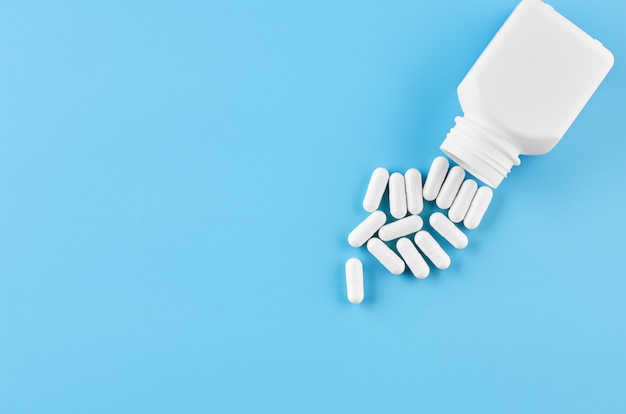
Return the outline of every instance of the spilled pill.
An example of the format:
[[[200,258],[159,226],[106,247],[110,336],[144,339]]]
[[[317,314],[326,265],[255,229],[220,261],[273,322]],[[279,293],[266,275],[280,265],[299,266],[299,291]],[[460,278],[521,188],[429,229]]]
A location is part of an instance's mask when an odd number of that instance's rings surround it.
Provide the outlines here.
[[[477,191],[471,203],[468,211],[463,222],[466,228],[470,229],[474,229],[478,227],[493,197],[493,191],[488,186],[482,186]]]
[[[393,274],[398,275],[405,271],[405,265],[404,261],[383,242],[378,238],[371,238],[367,243],[367,249],[387,270]]]
[[[364,220],[354,228],[348,236],[348,243],[353,247],[359,247],[366,243],[385,223],[386,219],[386,214],[379,210],[372,213]]]
[[[396,171],[389,177],[389,202],[390,212],[393,217],[397,219],[405,217],[407,213],[407,203],[404,176]]]
[[[382,226],[378,232],[378,237],[384,241],[391,241],[416,232],[421,229],[423,225],[423,221],[421,217],[417,215],[412,215]]]
[[[404,173],[407,203],[407,209],[410,214],[419,214],[423,209],[422,180],[421,173],[416,168],[411,168]]]
[[[353,304],[358,304],[362,302],[364,297],[363,278],[363,271],[362,262],[356,258],[350,258],[345,265],[345,269],[347,292],[348,300]]]
[[[478,188],[478,184],[473,179],[466,179],[463,183],[448,212],[448,216],[451,221],[455,223],[459,223],[464,220],[473,198]]]
[[[425,256],[429,258],[432,263],[439,269],[447,269],[450,265],[450,258],[437,241],[433,238],[431,234],[424,230],[421,230],[416,234],[414,239],[417,246]]]
[[[449,171],[441,187],[439,194],[437,195],[436,204],[440,209],[448,209],[452,204],[460,188],[465,177],[465,170],[459,166],[454,166]]]
[[[429,217],[429,222],[432,227],[436,231],[453,246],[457,249],[462,249],[468,246],[468,239],[466,235],[451,221],[443,214],[440,212],[435,212]]]
[[[363,201],[363,208],[368,212],[373,212],[379,208],[382,199],[388,183],[389,177],[389,172],[384,168],[380,167],[375,169],[372,174]]]
[[[430,269],[428,265],[411,240],[403,237],[398,240],[396,244],[396,248],[405,262],[410,271],[416,278],[423,279],[429,275]]]
[[[423,188],[423,196],[424,200],[431,201],[436,200],[447,173],[449,167],[449,163],[448,159],[442,156],[438,156],[433,160],[425,181]]]

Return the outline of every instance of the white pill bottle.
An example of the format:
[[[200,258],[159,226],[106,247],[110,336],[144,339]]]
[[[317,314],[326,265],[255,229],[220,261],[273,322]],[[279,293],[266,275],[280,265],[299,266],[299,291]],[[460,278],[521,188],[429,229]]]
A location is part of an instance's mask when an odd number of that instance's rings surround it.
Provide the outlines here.
[[[520,165],[519,155],[535,155],[547,153],[557,144],[610,70],[614,60],[610,51],[548,5],[538,0],[523,0],[512,13],[469,71],[457,89],[464,116],[455,118],[456,124],[447,135],[440,148],[448,156],[483,182],[494,188],[498,186],[514,166]]]

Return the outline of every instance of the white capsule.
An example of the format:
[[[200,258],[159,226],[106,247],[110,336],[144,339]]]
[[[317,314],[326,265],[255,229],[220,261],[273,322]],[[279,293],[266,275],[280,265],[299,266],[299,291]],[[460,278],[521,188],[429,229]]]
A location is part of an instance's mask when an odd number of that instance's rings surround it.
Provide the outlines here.
[[[457,249],[462,249],[468,246],[468,239],[466,235],[451,221],[443,214],[440,212],[435,212],[429,217],[429,222],[433,229],[435,230],[453,246]]]
[[[363,278],[363,271],[362,262],[356,258],[350,258],[345,265],[345,270],[348,300],[353,304],[358,304],[362,302],[364,297]]]
[[[429,266],[416,248],[412,241],[407,238],[402,238],[397,241],[396,246],[397,249],[409,269],[416,278],[423,279],[429,275],[430,271]]]
[[[404,173],[407,202],[407,209],[410,214],[419,214],[423,209],[422,180],[421,173],[416,168],[411,168]]]
[[[379,238],[384,241],[391,241],[416,232],[421,229],[423,225],[423,221],[421,217],[417,215],[412,215],[402,219],[392,222],[381,227],[377,234]]]
[[[448,216],[451,221],[455,223],[460,223],[465,217],[470,206],[472,200],[478,188],[478,184],[473,179],[466,179],[463,183],[448,212]]]
[[[405,271],[405,264],[403,260],[384,243],[384,242],[377,238],[371,238],[367,243],[367,249],[387,270],[393,274],[398,275]]]
[[[376,211],[379,207],[388,183],[389,177],[389,172],[384,168],[381,167],[374,170],[371,176],[363,202],[363,208],[370,213]]]
[[[478,227],[493,197],[493,191],[488,186],[482,186],[477,191],[471,203],[468,211],[463,222],[466,228],[470,229],[474,229]]]
[[[421,230],[416,234],[414,239],[417,246],[425,256],[429,258],[432,263],[439,269],[447,269],[450,265],[450,258],[447,254],[431,234],[424,230]]]
[[[449,167],[449,163],[448,159],[442,156],[438,156],[433,160],[425,181],[423,188],[423,196],[424,200],[431,201],[436,200],[447,173]]]
[[[450,208],[460,188],[465,177],[465,170],[459,166],[455,166],[450,169],[447,175],[435,202],[439,208],[444,210]]]
[[[359,224],[354,229],[348,236],[348,243],[353,247],[359,247],[366,243],[368,239],[369,239],[385,224],[386,216],[384,212],[380,211],[375,211]]]
[[[395,172],[389,177],[389,202],[390,212],[393,217],[397,219],[405,217],[407,213],[407,203],[405,185],[404,177],[402,174]]]

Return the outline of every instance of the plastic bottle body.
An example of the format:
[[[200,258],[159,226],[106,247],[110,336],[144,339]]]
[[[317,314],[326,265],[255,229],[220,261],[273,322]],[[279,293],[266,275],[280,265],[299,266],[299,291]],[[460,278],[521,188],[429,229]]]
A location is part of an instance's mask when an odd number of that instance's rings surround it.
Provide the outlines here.
[[[455,118],[456,124],[448,134],[441,146],[442,151],[483,182],[496,188],[514,166],[520,164],[519,155],[536,155],[548,152],[557,144],[605,77],[613,64],[613,55],[601,44],[540,0],[523,0],[513,12],[472,67],[457,89],[464,116]]]

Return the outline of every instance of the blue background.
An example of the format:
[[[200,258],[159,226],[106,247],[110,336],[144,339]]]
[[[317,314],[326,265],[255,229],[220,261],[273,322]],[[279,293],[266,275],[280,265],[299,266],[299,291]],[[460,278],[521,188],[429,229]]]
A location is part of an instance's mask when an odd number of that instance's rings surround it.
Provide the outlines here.
[[[626,412],[626,301],[625,206],[626,3],[613,0],[586,2],[552,1],[552,6],[610,48],[617,59],[614,68],[559,145],[548,156],[525,158],[498,190],[480,229],[469,232],[470,244],[463,252],[449,248],[453,265],[421,282],[409,275],[391,276],[362,249],[348,247],[345,236],[365,215],[360,206],[371,170],[381,165],[398,172],[415,166],[425,173],[459,110],[455,87],[518,2],[510,0],[360,2],[38,1],[0,2],[0,413],[145,413],[546,412]],[[361,306],[350,305],[345,296],[344,261],[353,255],[364,260],[366,299]]]

